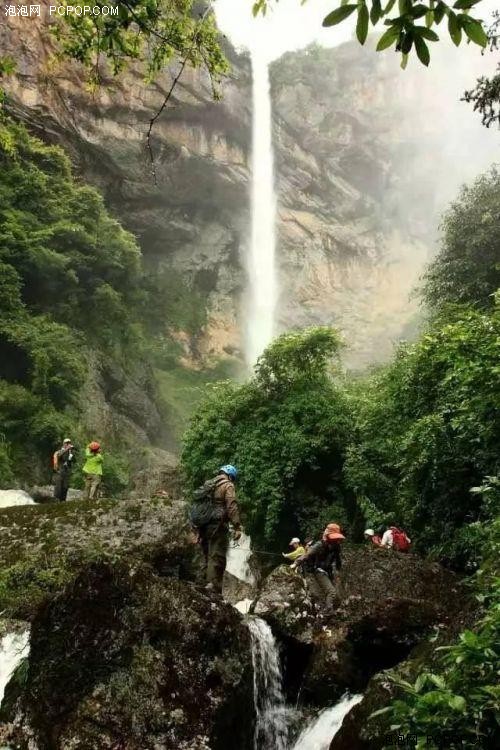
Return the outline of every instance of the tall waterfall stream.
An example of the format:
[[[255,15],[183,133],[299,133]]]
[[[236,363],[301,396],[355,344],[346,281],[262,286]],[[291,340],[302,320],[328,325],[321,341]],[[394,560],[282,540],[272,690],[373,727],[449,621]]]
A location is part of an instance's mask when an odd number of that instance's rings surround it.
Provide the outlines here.
[[[247,364],[252,367],[259,356],[270,342],[274,334],[275,318],[277,299],[277,283],[275,262],[276,228],[276,200],[274,184],[274,171],[272,141],[272,117],[269,72],[269,63],[263,52],[257,49],[252,52],[252,70],[253,76],[252,93],[253,99],[252,132],[252,177],[251,200],[251,234],[250,247],[247,256],[247,267],[249,286],[245,352]]]
[[[332,739],[341,726],[344,718],[354,705],[362,699],[361,695],[345,696],[333,707],[323,710],[301,733],[293,745],[289,745],[289,726],[296,713],[294,709],[286,705],[283,689],[279,654],[277,644],[270,627],[264,620],[252,616],[248,621],[251,638],[252,659],[254,674],[254,701],[256,713],[256,722],[254,738],[254,750],[328,750]]]

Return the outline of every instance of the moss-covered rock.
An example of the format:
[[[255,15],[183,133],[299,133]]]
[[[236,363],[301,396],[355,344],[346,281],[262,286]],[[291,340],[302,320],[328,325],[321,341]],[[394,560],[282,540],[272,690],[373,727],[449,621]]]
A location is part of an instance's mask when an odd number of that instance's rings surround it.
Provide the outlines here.
[[[426,638],[432,626],[448,627],[466,606],[467,598],[458,578],[439,565],[411,555],[365,547],[345,547],[342,571],[337,579],[338,605],[332,615],[325,615],[320,603],[313,603],[301,575],[284,566],[277,568],[263,583],[254,610],[256,614],[267,619],[282,638],[311,646],[311,655],[301,689],[303,702],[315,705],[332,705],[345,690],[358,691],[364,689],[371,676],[408,658],[413,649]]]
[[[130,499],[121,501],[107,500],[58,503],[7,508],[0,511],[0,607],[7,615],[31,620],[42,602],[62,589],[88,562],[99,560],[118,561],[122,559],[151,562],[162,574],[185,578],[194,578],[197,572],[193,545],[190,543],[185,504],[166,497]]]
[[[18,729],[15,739],[24,749],[29,735],[34,735],[39,750],[159,750],[221,750],[228,747],[248,748],[252,746],[253,718],[252,673],[248,630],[233,608],[198,591],[194,584],[159,577],[150,566],[120,563],[91,564],[57,597],[43,608],[33,622],[28,672],[25,687],[19,696],[16,707]]]

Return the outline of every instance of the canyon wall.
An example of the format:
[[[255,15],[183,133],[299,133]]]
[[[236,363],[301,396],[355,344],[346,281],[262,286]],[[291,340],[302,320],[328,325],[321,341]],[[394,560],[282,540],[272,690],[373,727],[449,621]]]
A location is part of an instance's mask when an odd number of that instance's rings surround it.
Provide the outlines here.
[[[438,75],[423,77],[416,65],[403,73],[393,58],[349,43],[334,49],[313,48],[285,55],[271,68],[278,200],[278,253],[280,280],[279,330],[316,323],[331,323],[340,327],[347,343],[346,365],[357,368],[388,358],[394,341],[411,334],[419,315],[417,301],[408,298],[434,245],[439,213],[466,173],[457,166],[457,153],[448,144],[461,136],[454,129],[443,133],[443,119],[450,114],[446,96],[440,94],[446,59],[436,60]],[[249,234],[249,170],[251,86],[249,59],[224,43],[233,68],[221,86],[222,101],[213,101],[209,78],[202,71],[185,71],[166,110],[155,125],[152,138],[158,182],[155,186],[144,141],[149,121],[160,106],[177,70],[174,66],[153,84],[145,83],[139,67],[116,79],[107,78],[99,90],[90,93],[79,65],[55,60],[47,27],[33,19],[8,18],[0,30],[2,47],[17,60],[17,73],[6,81],[9,109],[44,139],[63,145],[70,153],[83,179],[100,187],[116,216],[137,235],[149,267],[166,270],[205,306],[206,313],[197,331],[165,324],[181,351],[181,364],[200,370],[223,358],[241,364],[241,323],[245,284],[244,257]],[[464,148],[481,129],[475,122]],[[476,170],[489,159],[476,158]]]

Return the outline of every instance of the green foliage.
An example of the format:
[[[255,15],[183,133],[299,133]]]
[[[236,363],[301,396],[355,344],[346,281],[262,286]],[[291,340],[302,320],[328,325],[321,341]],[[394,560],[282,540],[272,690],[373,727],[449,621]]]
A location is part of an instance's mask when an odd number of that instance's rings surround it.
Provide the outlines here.
[[[491,171],[481,176],[471,185],[463,188],[459,197],[451,206],[444,218],[441,250],[425,275],[423,290],[424,298],[431,310],[442,310],[447,304],[470,304],[483,308],[491,307],[495,304],[494,294],[500,286],[500,173],[494,167]]]
[[[169,341],[165,320],[177,308],[180,285],[153,284],[142,268],[140,251],[134,238],[107,213],[102,198],[95,190],[77,183],[72,175],[69,160],[60,148],[45,145],[29,135],[24,128],[0,117],[0,418],[5,449],[1,450],[0,481],[5,485],[17,479],[48,481],[50,457],[64,434],[78,435],[83,385],[88,376],[88,360],[98,366],[100,359],[119,370],[131,372],[152,362],[155,353],[163,351]],[[127,473],[118,456],[115,468],[111,454],[121,447],[116,443],[108,452],[106,485],[111,493],[123,489]]]
[[[389,0],[385,4],[378,0],[361,0],[351,4],[348,0],[336,0],[336,6],[323,20],[323,27],[331,27],[343,22],[357,12],[356,35],[360,43],[364,44],[367,38],[370,24],[374,27],[382,22],[387,28],[378,42],[377,50],[381,51],[391,47],[402,53],[402,67],[406,66],[407,57],[414,47],[419,60],[428,67],[430,60],[430,53],[427,42],[436,42],[441,38],[431,27],[442,25],[446,16],[448,33],[454,44],[458,46],[463,36],[483,48],[488,45],[488,37],[481,19],[473,17],[472,13],[476,11],[475,6],[480,4],[481,0],[457,0],[453,4],[438,0],[397,0]],[[253,4],[253,14],[265,13],[272,0],[257,0]]]
[[[483,615],[473,629],[464,630],[456,642],[449,646],[439,648],[440,655],[432,672],[423,670],[413,684],[395,677],[392,682],[399,688],[400,698],[391,702],[390,706],[374,713],[372,717],[385,715],[392,729],[402,733],[415,732],[420,739],[417,748],[438,747],[445,734],[449,732],[450,742],[446,745],[453,749],[475,747],[494,748],[500,732],[499,716],[500,690],[498,683],[498,666],[500,658],[500,579],[498,575],[498,555],[500,551],[500,523],[498,519],[490,533],[489,541],[485,548],[494,564],[494,573],[487,574],[487,565],[479,572],[477,581],[479,606],[483,607]],[[436,738],[433,743],[429,743],[428,737]]]
[[[245,385],[223,382],[211,387],[195,413],[185,437],[182,458],[191,488],[216,472],[219,466],[230,461],[240,469],[239,498],[246,511],[245,524],[257,544],[283,544],[286,537],[300,529],[311,530],[318,525],[320,514],[334,501],[342,507],[346,519],[354,516],[352,498],[343,486],[342,473],[343,453],[349,438],[349,412],[344,395],[328,374],[332,356],[337,354],[339,347],[338,335],[329,328],[315,328],[283,335],[270,345],[257,364],[254,377]]]
[[[106,58],[115,75],[129,64],[136,60],[144,61],[149,79],[153,78],[172,61],[180,58],[195,67],[204,66],[214,81],[227,70],[227,64],[219,44],[218,33],[212,12],[196,13],[195,0],[127,0],[109,0],[105,5],[111,10],[117,9],[117,14],[86,15],[71,13],[59,18],[57,23],[52,28],[63,54],[86,65],[91,72],[92,83],[99,84],[101,80],[100,64],[102,56]],[[64,0],[61,4],[75,8],[84,8],[88,3],[71,0]]]
[[[488,314],[471,309],[455,310],[453,317],[437,319],[416,344],[402,347],[393,363],[372,376],[364,388],[358,388],[352,396],[356,420],[356,438],[349,450],[345,468],[348,483],[358,496],[368,498],[386,518],[406,526],[422,551],[442,550],[443,539],[448,546],[457,529],[466,524],[472,534],[476,522],[490,520],[497,511],[485,503],[481,494],[470,492],[471,487],[482,484],[483,478],[499,470],[498,443],[500,436],[500,395],[499,362],[500,309],[496,307]]]

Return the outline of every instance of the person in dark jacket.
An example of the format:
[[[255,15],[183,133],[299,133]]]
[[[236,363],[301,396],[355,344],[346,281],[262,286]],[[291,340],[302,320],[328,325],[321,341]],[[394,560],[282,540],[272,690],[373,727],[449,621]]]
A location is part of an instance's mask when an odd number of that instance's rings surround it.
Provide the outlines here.
[[[199,539],[205,558],[207,588],[214,589],[218,594],[222,593],[222,585],[226,564],[227,553],[229,541],[229,522],[233,528],[233,539],[238,540],[242,534],[241,525],[234,484],[237,476],[237,469],[231,465],[226,465],[221,468],[216,478],[216,483],[214,493],[214,501],[220,508],[220,520],[208,524],[199,530]]]
[[[321,540],[312,545],[303,557],[297,561],[305,576],[309,589],[316,600],[325,602],[325,611],[332,611],[335,598],[335,587],[333,583],[334,567],[339,572],[342,566],[340,543],[345,539],[338,524],[330,523],[325,529]]]
[[[70,477],[75,459],[74,447],[69,438],[63,439],[62,447],[53,454],[53,468],[55,473],[54,480],[54,498],[61,502],[65,501],[68,493]]]

